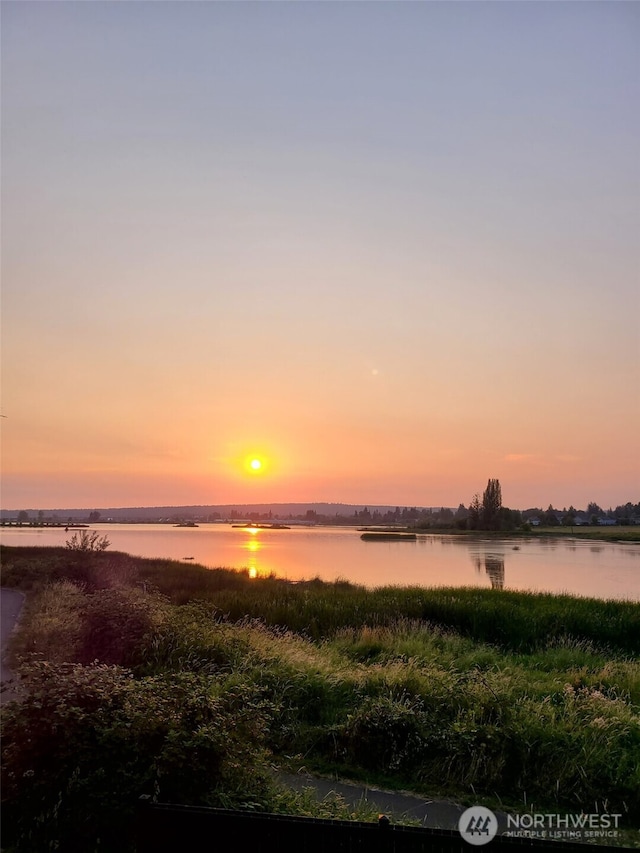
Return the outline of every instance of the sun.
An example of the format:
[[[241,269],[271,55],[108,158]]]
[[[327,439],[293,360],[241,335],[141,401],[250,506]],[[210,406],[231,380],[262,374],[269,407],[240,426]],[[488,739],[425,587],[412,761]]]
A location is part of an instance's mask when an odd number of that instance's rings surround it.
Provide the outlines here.
[[[258,453],[254,452],[245,456],[243,465],[245,473],[252,477],[256,477],[265,475],[269,466],[268,458],[263,453]]]

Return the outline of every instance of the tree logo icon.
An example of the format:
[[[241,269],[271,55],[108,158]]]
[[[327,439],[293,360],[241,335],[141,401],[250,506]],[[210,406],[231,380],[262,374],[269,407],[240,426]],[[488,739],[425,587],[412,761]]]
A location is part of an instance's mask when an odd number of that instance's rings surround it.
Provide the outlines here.
[[[481,806],[474,806],[464,811],[459,820],[458,827],[460,833],[464,840],[473,845],[477,846],[484,845],[490,842],[496,834],[498,826],[497,816],[489,809]]]

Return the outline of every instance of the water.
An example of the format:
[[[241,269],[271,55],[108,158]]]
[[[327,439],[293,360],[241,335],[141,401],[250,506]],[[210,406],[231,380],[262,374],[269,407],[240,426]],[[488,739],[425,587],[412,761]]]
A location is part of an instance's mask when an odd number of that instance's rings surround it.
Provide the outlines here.
[[[95,524],[90,527],[111,540],[110,549],[141,556],[193,561],[209,567],[248,568],[252,576],[276,575],[292,580],[319,578],[330,581],[340,578],[369,587],[389,585],[448,586],[475,586],[574,594],[602,598],[640,600],[640,543],[599,542],[578,538],[481,539],[458,536],[419,535],[416,541],[367,542],[360,539],[360,533],[353,528],[295,527],[285,530],[236,528],[226,524],[203,524],[196,528],[178,528],[166,525]],[[61,528],[0,528],[0,542],[9,545],[64,545],[72,534]]]

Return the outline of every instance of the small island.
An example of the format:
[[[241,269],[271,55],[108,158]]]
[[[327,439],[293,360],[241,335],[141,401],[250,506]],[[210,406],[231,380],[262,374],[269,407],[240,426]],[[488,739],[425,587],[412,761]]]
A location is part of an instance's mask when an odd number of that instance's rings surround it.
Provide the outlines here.
[[[415,541],[417,537],[416,533],[383,531],[369,531],[361,534],[361,539],[367,541]]]

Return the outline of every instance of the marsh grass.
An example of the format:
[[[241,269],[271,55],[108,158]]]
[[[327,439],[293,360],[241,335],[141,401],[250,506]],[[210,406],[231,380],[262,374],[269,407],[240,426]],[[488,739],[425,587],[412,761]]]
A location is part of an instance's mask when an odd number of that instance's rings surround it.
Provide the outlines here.
[[[27,692],[35,683],[39,703],[27,702],[11,711],[13,746],[3,758],[12,804],[24,826],[37,817],[19,745],[28,742],[39,727],[48,732],[63,709],[84,708],[90,695],[101,699],[78,728],[71,727],[68,743],[78,757],[73,769],[59,770],[51,754],[56,742],[38,735],[39,814],[52,814],[60,789],[91,793],[112,782],[97,779],[90,743],[111,742],[114,750],[134,750],[137,757],[122,792],[155,777],[159,754],[175,770],[172,794],[190,802],[245,803],[257,808],[344,811],[344,803],[318,805],[280,791],[268,782],[268,764],[289,761],[377,784],[464,799],[472,795],[511,806],[535,803],[538,808],[619,812],[631,826],[640,821],[640,665],[638,661],[639,607],[635,604],[489,590],[388,588],[369,591],[343,582],[291,584],[272,578],[251,581],[246,574],[100,553],[81,564],[41,549],[24,556],[21,549],[4,549],[2,582],[30,589],[27,608],[12,650]],[[190,781],[179,775],[199,749],[218,761]],[[245,748],[261,783],[250,785],[235,757]],[[241,707],[255,710],[257,728],[245,722],[239,731],[230,710]],[[186,716],[162,694],[175,683],[190,710]],[[56,667],[55,679],[43,680],[33,668],[33,660]],[[127,696],[130,689],[138,699],[114,705],[109,696]],[[171,731],[158,726],[167,713],[173,721]],[[128,726],[144,735],[138,740],[127,738]],[[116,796],[113,809],[126,808]],[[207,728],[215,717],[216,733]]]
[[[640,654],[640,609],[636,603],[475,588],[406,588],[386,587],[371,591],[345,583],[320,585],[253,581],[241,589],[222,589],[209,597],[231,619],[253,616],[273,625],[283,625],[318,640],[334,634],[342,628],[365,624],[374,627],[394,624],[399,616],[428,623],[479,642],[515,651],[530,652],[567,639],[634,655]]]

